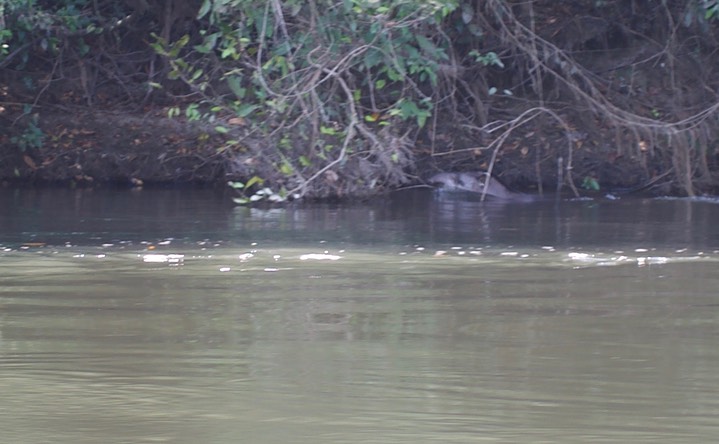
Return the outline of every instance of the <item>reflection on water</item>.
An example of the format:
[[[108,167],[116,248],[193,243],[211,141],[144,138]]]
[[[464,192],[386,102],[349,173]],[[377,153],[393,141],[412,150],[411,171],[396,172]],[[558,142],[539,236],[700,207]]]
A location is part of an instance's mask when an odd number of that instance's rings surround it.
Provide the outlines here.
[[[542,203],[527,205],[489,205],[465,201],[436,201],[418,193],[352,206],[316,205],[264,210],[227,207],[222,199],[204,192],[184,196],[167,191],[155,193],[28,194],[0,195],[0,205],[13,210],[0,216],[0,353],[0,428],[4,441],[15,443],[171,442],[176,443],[291,442],[295,443],[552,442],[714,442],[719,432],[719,373],[717,275],[716,204],[712,202],[664,201]],[[45,242],[44,246],[21,246],[26,242]]]
[[[715,222],[719,217],[719,200],[666,199],[662,200],[639,199],[556,202],[552,200],[527,204],[486,203],[450,197],[435,198],[425,190],[408,191],[360,204],[296,204],[281,208],[255,208],[233,207],[228,195],[211,190],[179,190],[171,189],[148,192],[73,190],[48,191],[36,190],[17,190],[0,192],[0,208],[6,209],[0,216],[0,245],[14,246],[28,242],[43,242],[55,245],[69,244],[92,245],[121,242],[154,241],[169,237],[187,241],[229,241],[244,245],[252,241],[277,242],[282,245],[313,244],[319,240],[367,245],[439,244],[512,245],[617,248],[667,245],[700,249],[717,246],[719,239]]]

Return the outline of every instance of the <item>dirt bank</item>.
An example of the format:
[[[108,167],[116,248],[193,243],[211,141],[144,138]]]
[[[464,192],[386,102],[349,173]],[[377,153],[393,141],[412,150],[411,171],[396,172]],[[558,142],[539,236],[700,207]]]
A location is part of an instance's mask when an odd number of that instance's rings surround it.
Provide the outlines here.
[[[41,146],[21,149],[10,141],[17,141],[19,133],[11,123],[31,118],[26,116],[18,120],[17,116],[9,115],[3,118],[4,128],[0,137],[0,179],[6,183],[51,183],[68,185],[101,183],[133,185],[141,181],[152,183],[207,183],[223,180],[225,172],[225,158],[216,151],[221,141],[211,128],[179,118],[170,120],[161,109],[141,115],[127,112],[96,111],[78,108],[66,109],[45,109],[36,114],[36,123],[42,134]]]
[[[180,118],[168,118],[165,110],[159,109],[141,114],[124,111],[92,110],[80,107],[64,109],[44,107],[34,116],[19,117],[7,110],[2,116],[3,125],[0,134],[0,180],[6,185],[107,186],[127,186],[167,184],[211,184],[222,186],[228,179],[247,180],[237,174],[237,164],[259,156],[263,149],[261,140],[246,140],[245,145],[255,146],[252,153],[230,152],[221,149],[229,136],[219,134],[210,126]],[[405,186],[422,183],[423,179],[440,170],[487,169],[491,164],[495,175],[510,187],[518,191],[551,192],[559,181],[557,159],[566,159],[568,149],[572,151],[575,175],[572,179],[580,192],[591,191],[582,189],[582,180],[594,177],[605,189],[633,187],[652,179],[642,165],[646,160],[617,155],[613,149],[602,149],[602,132],[593,127],[576,132],[583,135],[570,142],[560,128],[553,129],[545,125],[540,138],[532,128],[522,131],[516,131],[496,153],[494,164],[490,163],[494,153],[475,148],[476,142],[470,134],[453,133],[452,146],[461,148],[454,149],[449,163],[433,155],[433,142],[425,139],[416,140],[412,149],[417,168],[407,175]],[[42,134],[41,146],[22,149],[16,143],[24,123],[32,117]],[[449,137],[449,131],[443,131],[437,140]],[[669,192],[669,187],[657,187],[657,192]]]

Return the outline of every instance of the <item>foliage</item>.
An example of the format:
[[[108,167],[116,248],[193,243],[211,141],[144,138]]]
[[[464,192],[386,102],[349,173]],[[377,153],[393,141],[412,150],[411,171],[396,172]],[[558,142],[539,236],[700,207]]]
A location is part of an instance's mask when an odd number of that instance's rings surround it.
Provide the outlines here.
[[[718,165],[711,143],[719,133],[715,92],[717,82],[712,63],[719,34],[719,2],[715,0],[670,0],[658,2],[616,2],[585,0],[570,3],[437,0],[154,0],[116,2],[108,0],[0,0],[0,69],[3,75],[0,93],[16,118],[51,104],[96,106],[102,100],[138,111],[162,107],[170,117],[205,126],[200,143],[220,139],[212,160],[221,164],[217,176],[231,180],[243,200],[276,200],[294,196],[339,196],[365,194],[408,183],[419,170],[501,166],[509,170],[524,162],[524,171],[570,183],[592,189],[600,184],[590,178],[598,174],[605,189],[612,181],[586,155],[605,156],[606,164],[628,158],[640,166],[646,178],[670,172],[675,187],[691,195],[698,178],[709,184]],[[37,120],[14,118],[11,142],[22,150],[41,148],[44,138]],[[576,150],[587,163],[577,166]],[[512,135],[521,127],[525,136]]]
[[[719,0],[702,0],[701,5],[704,10],[704,18],[707,20],[719,20]]]
[[[10,137],[10,142],[14,145],[19,148],[22,153],[30,149],[42,147],[45,135],[38,125],[38,115],[33,113],[29,118],[25,127],[20,134]],[[29,115],[30,107],[26,105],[26,114]]]
[[[102,32],[104,26],[112,20],[120,20],[123,12],[117,7],[102,8],[88,0],[68,0],[57,2],[42,2],[35,0],[8,0],[0,3],[0,67],[8,63],[10,59],[16,58],[18,68],[24,67],[36,50],[49,54],[57,55],[65,46],[70,45],[80,55],[88,54],[90,48],[84,40],[85,37]],[[100,10],[116,12],[107,16],[99,14]]]
[[[197,42],[187,33],[171,43],[154,34],[153,48],[167,59],[170,66],[169,78],[183,81],[201,96],[200,102],[188,105],[186,114],[195,116],[198,105],[208,111],[203,117],[209,120],[251,119],[264,134],[275,135],[274,149],[264,148],[263,157],[274,159],[275,171],[262,174],[266,180],[289,183],[291,193],[308,191],[307,184],[339,164],[345,164],[353,156],[370,154],[385,165],[385,180],[400,182],[410,159],[397,148],[387,149],[393,137],[409,125],[419,129],[424,127],[434,108],[430,94],[437,85],[438,64],[448,60],[449,43],[440,33],[441,21],[457,7],[454,1],[393,0],[389,1],[349,0],[295,0],[280,2],[261,0],[232,0],[217,2],[205,0],[197,15],[208,23]],[[218,61],[213,67],[203,66],[191,61],[212,55]],[[224,84],[225,94],[207,93],[219,83]],[[231,153],[237,141],[233,141],[221,151]],[[394,135],[380,135],[382,128],[389,128]],[[246,171],[240,175],[257,174],[257,171]],[[228,131],[228,126],[218,126],[221,131]],[[285,137],[293,133],[292,142]],[[296,146],[297,139],[305,146]],[[366,177],[359,180],[378,180]]]
[[[585,190],[598,191],[600,190],[600,186],[598,181],[594,178],[590,176],[585,176],[582,182],[582,186]]]

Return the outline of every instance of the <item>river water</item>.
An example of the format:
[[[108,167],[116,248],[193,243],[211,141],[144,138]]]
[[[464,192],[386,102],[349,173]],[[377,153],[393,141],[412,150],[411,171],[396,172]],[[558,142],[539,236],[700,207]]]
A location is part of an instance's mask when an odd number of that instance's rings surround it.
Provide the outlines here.
[[[105,191],[2,190],[0,202],[0,441],[10,443],[472,443],[714,443],[719,435],[719,201],[674,199],[551,201],[528,204],[495,204],[409,191],[355,205],[305,204],[279,208],[235,208],[223,194],[206,190]]]

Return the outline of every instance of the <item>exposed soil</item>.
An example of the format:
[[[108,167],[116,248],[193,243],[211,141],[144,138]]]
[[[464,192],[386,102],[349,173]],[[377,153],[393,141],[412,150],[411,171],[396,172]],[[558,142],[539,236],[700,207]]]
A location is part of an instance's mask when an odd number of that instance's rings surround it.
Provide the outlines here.
[[[232,163],[239,161],[219,151],[224,138],[206,125],[180,118],[169,119],[163,109],[140,115],[124,111],[95,111],[78,107],[71,109],[42,108],[37,123],[45,136],[41,147],[21,150],[8,141],[16,132],[12,123],[18,117],[6,112],[2,117],[4,127],[0,136],[0,179],[4,185],[51,184],[66,186],[134,186],[158,184],[222,184],[229,179],[240,179],[233,174]],[[542,136],[538,138],[534,130],[516,131],[497,153],[493,173],[511,188],[521,191],[543,192],[555,189],[559,178],[557,160],[567,148],[569,142],[562,130],[545,126]],[[647,161],[623,155],[610,148],[598,146],[605,135],[590,136],[592,129],[587,129],[578,140],[571,141],[576,177],[594,177],[607,188],[632,188],[653,179],[641,165]],[[417,156],[416,184],[440,169],[466,169],[469,164],[474,169],[487,169],[492,153],[473,148],[471,134],[453,134],[452,146],[456,147],[449,163],[432,156],[437,141],[417,140],[414,151]],[[658,191],[668,192],[667,185]]]
[[[98,111],[76,108],[70,110],[46,109],[38,114],[37,124],[45,135],[41,147],[22,150],[8,143],[14,132],[10,124],[0,136],[0,177],[4,183],[51,183],[73,185],[87,185],[104,183],[136,186],[142,183],[211,183],[224,179],[225,159],[216,152],[221,142],[213,130],[195,122],[188,122],[183,118],[169,119],[162,109],[141,115],[124,112]],[[4,123],[12,123],[11,116],[5,116]]]

